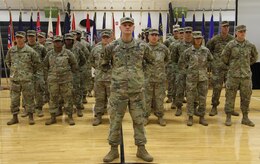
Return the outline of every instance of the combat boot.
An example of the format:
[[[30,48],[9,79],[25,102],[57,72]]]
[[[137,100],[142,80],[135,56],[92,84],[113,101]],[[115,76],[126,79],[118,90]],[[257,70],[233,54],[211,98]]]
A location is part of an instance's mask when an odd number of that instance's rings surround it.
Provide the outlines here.
[[[107,155],[103,158],[103,162],[111,162],[117,158],[119,158],[118,146],[111,146],[111,149]]]
[[[96,118],[95,116],[94,119],[92,123],[93,126],[97,126],[102,123],[102,118],[99,114]]]
[[[73,119],[72,114],[69,114],[68,117],[68,122],[70,126],[75,125],[75,123]]]
[[[243,113],[243,117],[241,123],[242,124],[253,127],[256,125],[248,118],[248,113]]]
[[[9,121],[8,120],[7,125],[11,125],[19,123],[18,117],[17,114],[13,114],[13,118]]]
[[[175,115],[176,116],[181,116],[182,114],[182,108],[181,107],[177,107],[177,109]]]
[[[231,114],[233,116],[239,116],[239,113],[235,111],[232,111]]]
[[[138,147],[136,156],[139,158],[140,158],[147,162],[152,162],[153,161],[153,157],[149,154],[145,148],[145,146],[143,145],[139,145]]]
[[[193,116],[189,116],[187,123],[187,126],[192,126],[193,124]]]
[[[35,124],[33,116],[33,113],[28,113],[29,119],[28,117],[29,123],[29,125],[34,125]]]
[[[209,116],[214,116],[218,114],[217,109],[217,107],[216,106],[212,106],[212,108],[209,114]]]
[[[88,91],[87,96],[89,97],[93,97],[92,93],[90,92],[92,91]]]
[[[172,98],[168,98],[166,101],[166,103],[172,103]]]
[[[81,109],[77,109],[77,116],[79,117],[83,117],[83,114]]]
[[[144,123],[143,121],[144,126],[147,126],[149,123],[149,117],[144,117]]]
[[[44,115],[42,108],[38,109],[36,111],[38,117],[43,117]]]
[[[227,126],[231,126],[232,125],[231,120],[231,113],[227,113],[226,115],[226,119],[225,124]]]
[[[82,101],[83,104],[87,104],[88,103],[86,97],[87,96],[83,96]]]
[[[184,97],[183,102],[183,103],[187,103],[187,101]]]
[[[56,115],[57,114],[53,113],[51,114],[51,118],[45,122],[45,125],[49,125],[54,124],[57,122],[56,119]]]
[[[172,103],[171,105],[171,109],[176,109],[176,107],[175,103]]]
[[[25,107],[24,110],[21,116],[22,117],[27,117],[28,115],[28,113]]]
[[[208,126],[208,124],[204,117],[205,116],[201,116],[199,120],[199,124],[203,125],[204,126]]]
[[[166,121],[162,118],[164,117],[158,117],[158,124],[162,126],[166,126]]]

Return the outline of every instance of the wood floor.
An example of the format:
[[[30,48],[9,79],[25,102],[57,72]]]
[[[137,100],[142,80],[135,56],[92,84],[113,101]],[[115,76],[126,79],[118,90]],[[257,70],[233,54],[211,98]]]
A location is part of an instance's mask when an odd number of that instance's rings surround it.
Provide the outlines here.
[[[172,163],[188,164],[260,164],[260,90],[254,90],[251,102],[251,106],[250,117],[256,125],[255,127],[248,127],[240,124],[241,120],[241,116],[232,118],[233,125],[229,127],[224,126],[225,116],[223,111],[224,99],[224,91],[221,96],[221,103],[219,107],[219,114],[214,117],[209,117],[208,113],[211,107],[210,102],[212,91],[209,90],[207,102],[207,113],[206,118],[209,123],[209,127],[204,127],[198,124],[198,118],[195,118],[194,124],[191,128],[186,126],[186,112],[180,117],[174,117],[175,110],[170,109],[170,104],[165,104],[165,117],[167,121],[167,127],[162,127],[157,124],[157,119],[152,115],[150,124],[146,128],[146,133],[148,142],[146,146],[149,152],[154,158],[154,163],[163,164],[174,164]],[[36,124],[32,126],[28,125],[28,118],[19,117],[20,124],[9,126],[5,125],[11,117],[9,106],[10,105],[9,90],[2,90],[0,93],[0,164],[93,164],[102,163],[103,158],[109,150],[107,139],[109,127],[109,123],[108,116],[104,116],[104,120],[102,125],[95,127],[91,125],[93,114],[94,98],[88,98],[89,103],[85,105],[84,117],[80,118],[74,116],[76,124],[75,126],[68,126],[65,116],[58,117],[58,123],[51,126],[45,126],[44,123],[49,116],[48,109],[48,105],[44,106],[44,112],[45,116],[41,118],[35,117]],[[134,145],[132,123],[128,112],[125,116],[123,124],[125,152],[125,161],[128,163],[141,163],[144,162],[136,157],[136,146]],[[239,107],[239,97],[237,97],[236,106],[235,110],[240,112]],[[113,162],[120,163],[119,159]],[[186,110],[184,104],[184,111]]]

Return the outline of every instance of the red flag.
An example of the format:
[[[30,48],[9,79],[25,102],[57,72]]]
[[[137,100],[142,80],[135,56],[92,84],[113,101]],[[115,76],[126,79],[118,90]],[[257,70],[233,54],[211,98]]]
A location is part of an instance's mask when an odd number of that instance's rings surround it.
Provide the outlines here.
[[[14,32],[12,18],[11,11],[9,11],[9,17],[10,15],[8,30],[8,49],[10,49],[14,44],[14,39],[15,41],[14,36]]]
[[[60,19],[60,13],[58,13],[57,21],[56,28],[56,35],[57,35],[61,36],[61,32]]]
[[[72,26],[71,24],[72,29],[70,30],[75,30],[76,28],[75,21],[75,17],[73,12],[72,21]]]
[[[113,35],[114,40],[115,38],[115,26],[114,13],[112,13],[112,25]]]
[[[40,18],[40,14],[38,9],[37,16],[36,29],[37,33],[41,32]]]
[[[90,44],[91,40],[91,36],[90,27],[90,22],[89,15],[87,12],[86,26],[87,38],[87,40]]]

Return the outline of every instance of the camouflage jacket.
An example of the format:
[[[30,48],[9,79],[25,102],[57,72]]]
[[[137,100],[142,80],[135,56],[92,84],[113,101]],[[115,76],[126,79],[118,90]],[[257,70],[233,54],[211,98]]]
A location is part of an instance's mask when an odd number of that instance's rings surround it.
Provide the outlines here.
[[[227,76],[230,77],[247,78],[251,78],[251,72],[250,65],[254,64],[257,61],[258,57],[258,53],[256,48],[253,44],[246,40],[244,42],[240,43],[236,40],[234,39],[228,43],[222,52],[222,61],[229,67]]]
[[[169,38],[165,40],[163,44],[167,47],[169,47],[171,43],[176,41],[177,40],[173,37],[175,36],[173,36],[169,37]]]
[[[73,46],[73,47],[69,49],[70,48],[66,48],[65,44],[64,47],[64,48],[72,52],[73,53],[75,58],[77,62],[78,68],[79,69],[86,63],[87,59],[85,57],[84,53],[78,48]]]
[[[48,82],[51,83],[64,83],[71,82],[72,80],[72,72],[76,72],[77,68],[77,63],[76,59],[71,51],[70,51],[66,49],[64,47],[60,53],[56,53],[55,50],[52,50],[48,52],[45,59],[44,60],[44,64],[45,68],[48,72]]]
[[[194,48],[194,46],[192,46],[184,51],[183,55],[181,55],[179,60],[178,64],[180,71],[181,73],[181,71],[186,69],[187,79],[187,80],[198,81],[204,81],[208,80],[208,76],[207,71],[208,65],[213,59],[213,57],[211,53],[207,47],[202,46],[198,49]]]
[[[86,59],[87,59],[86,65],[89,65],[88,61],[90,53],[90,52],[87,47],[83,45],[84,44],[78,41],[74,41],[74,45],[73,46],[80,49],[84,54]]]
[[[212,67],[220,69],[225,69],[223,70],[229,69],[224,64],[221,59],[221,55],[222,51],[229,41],[233,40],[235,38],[232,35],[228,34],[227,38],[224,39],[221,35],[217,35],[212,38],[212,39],[208,41],[206,45],[209,50],[210,50],[212,54],[214,59],[213,60],[211,64]]]
[[[146,66],[145,71],[145,78],[150,82],[162,82],[166,81],[166,74],[165,65],[170,61],[169,52],[168,48],[164,45],[160,43],[158,43],[158,44],[154,46],[150,44],[148,44],[152,51],[151,51],[153,55],[155,58],[154,63],[153,65],[149,64]]]
[[[17,48],[17,46],[15,46],[8,50],[5,61],[7,65],[8,68],[10,68],[10,79],[14,81],[30,81],[34,80],[34,76],[36,72],[41,69],[41,60],[39,56],[36,51],[35,51],[30,47],[26,45],[21,49]]]
[[[89,60],[92,67],[95,68],[95,80],[98,81],[111,81],[111,69],[106,72],[103,72],[101,69],[102,59],[104,55],[104,51],[105,47],[101,44],[99,44],[95,46],[92,50],[90,55],[90,59]]]
[[[102,70],[107,71],[110,67],[110,62],[112,65],[111,90],[111,92],[128,93],[136,93],[141,92],[144,87],[144,80],[143,63],[145,60],[147,64],[153,64],[154,58],[148,45],[134,39],[129,43],[124,43],[121,38],[112,42],[106,46],[103,60],[102,65]]]

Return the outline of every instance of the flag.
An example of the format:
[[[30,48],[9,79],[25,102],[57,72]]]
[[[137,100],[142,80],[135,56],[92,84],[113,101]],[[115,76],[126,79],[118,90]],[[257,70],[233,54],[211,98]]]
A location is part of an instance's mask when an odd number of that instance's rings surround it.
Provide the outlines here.
[[[153,27],[151,25],[151,19],[150,12],[148,12],[148,20],[147,27],[149,28]]]
[[[14,31],[12,19],[11,11],[9,11],[9,19],[8,34],[8,49],[9,49],[13,46],[15,38],[14,37]]]
[[[73,12],[71,24],[71,28],[72,30],[76,30],[75,20],[75,16]]]
[[[37,34],[39,32],[41,32],[40,17],[40,13],[38,9],[37,16],[36,29]]]
[[[93,40],[92,38],[94,44],[95,42],[96,44],[97,39],[97,35],[96,24],[96,12],[94,13],[93,22],[94,22],[93,27]],[[112,14],[113,16],[113,13]]]
[[[112,13],[112,25],[113,35],[114,40],[115,38],[115,26],[114,13]]]
[[[89,14],[87,12],[86,26],[86,28],[87,38],[86,38],[89,43],[91,43],[91,37],[90,24]]]
[[[65,13],[64,27],[64,34],[69,33],[71,28],[70,23],[70,15],[68,11]]]
[[[193,31],[196,31],[196,22],[195,13],[193,13],[193,20],[192,25]]]
[[[61,32],[60,19],[60,13],[58,13],[57,21],[56,26],[56,34],[55,32],[56,36],[58,35],[61,36],[62,35]]]
[[[185,15],[183,11],[182,12],[182,28],[186,27],[185,26]]]
[[[33,23],[33,12],[31,10],[30,23],[30,30],[35,30]]]
[[[106,27],[106,12],[104,12],[103,19],[102,29],[105,29]]]
[[[169,13],[167,13],[167,18],[166,29],[166,33],[170,33],[169,30],[170,30],[169,25]]]
[[[132,37],[134,37],[134,30],[132,33]],[[130,13],[130,17],[132,18],[132,13]]]
[[[179,22],[178,21],[178,10],[176,9],[175,13],[176,21],[176,26]]]
[[[169,28],[170,34],[173,30],[174,20],[174,12],[172,7],[172,3],[170,1],[169,6]]]
[[[209,34],[209,38],[207,39],[211,39],[214,35],[214,24],[213,13],[211,16],[210,25]]]
[[[220,10],[219,15],[219,23],[218,34],[222,33],[221,32],[221,28],[222,20],[222,15]]]
[[[201,30],[203,38],[205,35],[205,16],[203,11],[202,20],[202,26]]]
[[[159,36],[163,36],[163,30],[162,19],[162,15],[163,14],[159,13],[159,27],[158,28]]]
[[[53,31],[52,18],[51,13],[52,15],[51,10],[50,8],[49,16],[48,29],[48,37],[53,37]]]
[[[20,11],[19,17],[18,30],[19,31],[23,31],[23,27],[22,16],[22,12]]]

